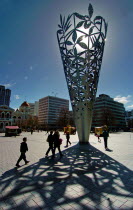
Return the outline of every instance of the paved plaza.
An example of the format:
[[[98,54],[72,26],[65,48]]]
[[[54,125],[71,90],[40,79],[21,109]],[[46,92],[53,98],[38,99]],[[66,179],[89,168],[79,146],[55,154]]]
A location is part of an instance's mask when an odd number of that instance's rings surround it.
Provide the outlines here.
[[[79,210],[90,209],[99,209],[103,210],[110,209],[133,209],[133,159],[133,133],[112,133],[109,138],[108,145],[112,152],[106,151],[104,149],[103,138],[101,143],[99,143],[96,137],[92,133],[90,136],[90,145],[79,145],[77,135],[71,135],[71,140],[72,144],[67,148],[65,147],[66,141],[65,136],[62,132],[60,137],[64,140],[61,146],[64,155],[61,159],[57,151],[55,159],[51,159],[51,152],[48,157],[45,157],[46,150],[48,149],[48,144],[46,141],[48,135],[44,132],[34,132],[31,136],[30,132],[23,132],[19,137],[4,137],[4,134],[0,133],[0,210],[6,209],[33,210],[44,209],[48,210],[61,209],[75,209]],[[28,139],[27,143],[30,150],[27,153],[27,159],[31,162],[26,166],[23,161],[19,164],[23,167],[17,169],[15,166],[17,160],[20,154],[19,150],[22,139],[25,135]]]

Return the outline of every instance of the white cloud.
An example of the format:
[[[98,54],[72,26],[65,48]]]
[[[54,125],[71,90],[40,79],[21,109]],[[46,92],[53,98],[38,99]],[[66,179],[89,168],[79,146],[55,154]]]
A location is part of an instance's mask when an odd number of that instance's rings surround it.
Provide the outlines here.
[[[30,66],[30,70],[32,71],[33,70],[33,66]]]
[[[8,65],[11,65],[12,63],[12,61],[8,61]]]
[[[4,84],[2,85],[6,87],[4,88],[9,88],[15,85],[17,83],[6,83],[8,84]]]
[[[129,109],[133,109],[133,105],[130,105],[125,108]]]
[[[115,97],[114,100],[124,104],[128,104],[126,103],[130,102],[131,95],[129,95],[125,97],[126,96],[124,96],[119,95]]]
[[[25,76],[24,79],[27,80],[28,78],[28,76]]]
[[[20,96],[19,95],[14,95],[15,99],[18,99],[16,100],[20,99]]]

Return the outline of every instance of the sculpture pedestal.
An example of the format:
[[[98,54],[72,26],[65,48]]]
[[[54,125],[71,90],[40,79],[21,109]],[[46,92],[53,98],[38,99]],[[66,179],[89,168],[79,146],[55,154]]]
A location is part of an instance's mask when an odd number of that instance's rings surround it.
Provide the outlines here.
[[[75,122],[78,135],[79,139],[79,142],[83,144],[87,144],[89,140],[89,135],[90,135],[92,119],[93,109],[93,102],[87,101],[88,100],[80,102],[79,102],[77,106],[73,108],[73,110],[75,118]]]

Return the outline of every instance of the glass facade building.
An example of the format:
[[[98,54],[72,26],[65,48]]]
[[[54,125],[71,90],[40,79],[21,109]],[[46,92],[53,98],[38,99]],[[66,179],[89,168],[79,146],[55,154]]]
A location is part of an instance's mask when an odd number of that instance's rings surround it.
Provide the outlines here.
[[[93,113],[92,128],[97,127],[99,127],[105,125],[109,126],[112,129],[121,129],[125,128],[126,124],[125,117],[125,109],[123,104],[116,101],[114,101],[114,99],[107,95],[103,94],[101,94],[102,95],[98,95],[100,96],[96,98],[94,105]]]
[[[10,105],[10,101],[11,91],[10,89],[5,89],[5,86],[0,85],[0,105],[5,105],[9,106]]]

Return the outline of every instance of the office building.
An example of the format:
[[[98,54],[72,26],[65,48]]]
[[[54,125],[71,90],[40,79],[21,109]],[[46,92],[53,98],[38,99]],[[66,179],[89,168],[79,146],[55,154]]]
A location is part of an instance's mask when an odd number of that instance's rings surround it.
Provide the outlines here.
[[[102,126],[106,124],[107,125],[111,128],[109,129],[121,129],[125,128],[126,124],[125,119],[125,109],[123,104],[116,101],[114,101],[114,99],[107,95],[103,94],[102,94],[97,97],[94,104],[93,114],[92,127],[92,128]]]
[[[11,91],[10,89],[5,89],[5,86],[0,85],[0,105],[5,105],[9,106],[10,105],[10,101]]]
[[[45,97],[39,100],[39,113],[38,118],[40,126],[41,125],[56,126],[57,121],[61,112],[61,110],[65,109],[68,110],[69,110],[69,100],[64,99],[56,97],[50,96],[46,96],[48,97]]]
[[[129,110],[131,111],[126,111],[126,126],[129,128],[133,128],[133,110]]]
[[[131,119],[133,119],[133,110],[129,110],[131,111],[126,111],[126,118]]]

